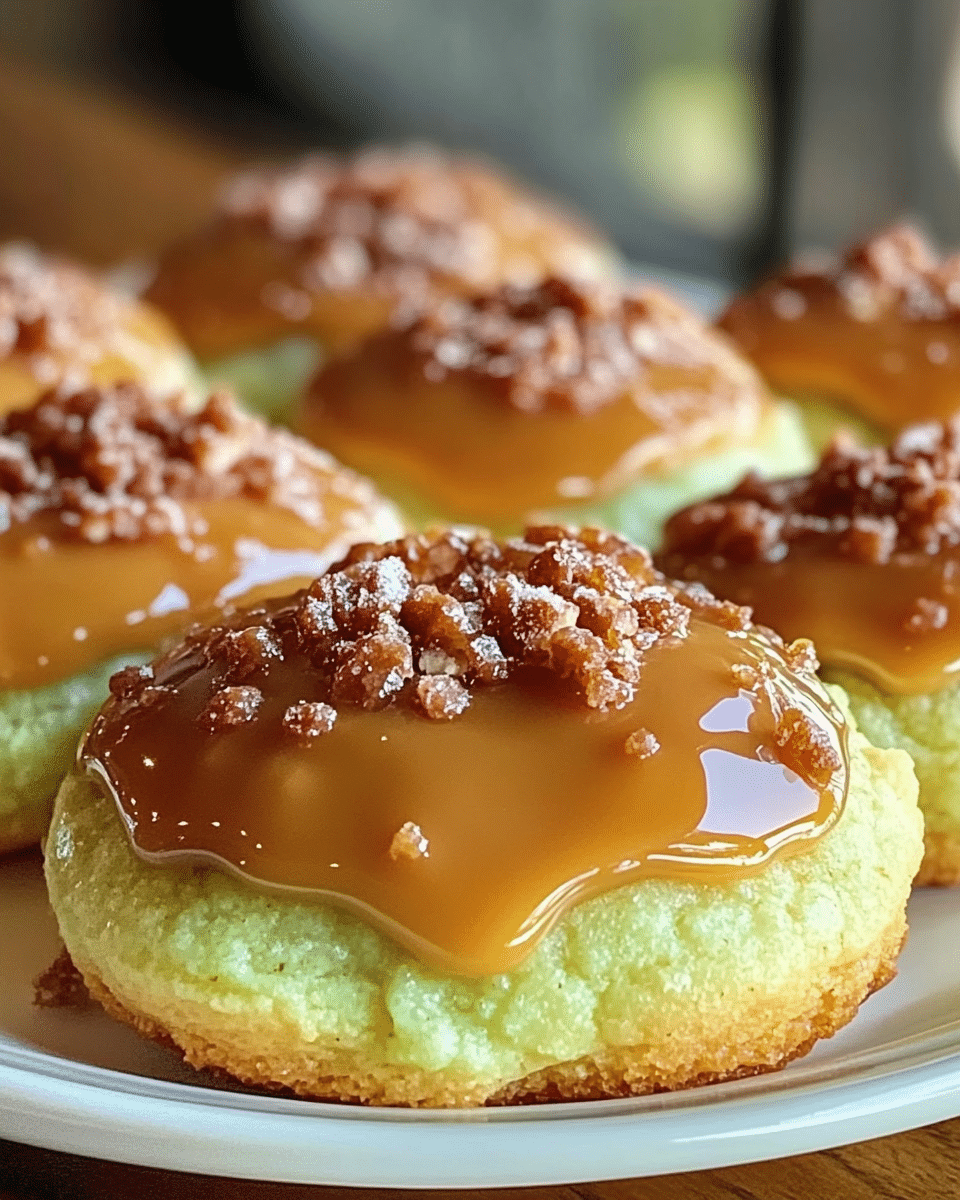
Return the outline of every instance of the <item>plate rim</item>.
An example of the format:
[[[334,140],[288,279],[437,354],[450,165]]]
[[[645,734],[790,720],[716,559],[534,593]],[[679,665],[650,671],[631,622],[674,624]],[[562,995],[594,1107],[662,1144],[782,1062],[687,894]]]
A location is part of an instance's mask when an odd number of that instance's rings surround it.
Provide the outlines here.
[[[48,1149],[169,1170],[267,1181],[359,1187],[427,1188],[548,1186],[708,1169],[804,1153],[886,1135],[960,1115],[960,1020],[835,1061],[683,1092],[624,1099],[508,1109],[440,1110],[369,1109],[216,1089],[108,1070],[35,1050],[0,1045],[0,1136]]]

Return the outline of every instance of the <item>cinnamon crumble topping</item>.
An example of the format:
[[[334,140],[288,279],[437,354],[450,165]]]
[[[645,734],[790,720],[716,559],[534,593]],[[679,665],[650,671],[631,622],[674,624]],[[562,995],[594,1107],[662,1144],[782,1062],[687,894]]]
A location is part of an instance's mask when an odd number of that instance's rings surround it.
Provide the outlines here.
[[[913,610],[909,613],[905,622],[905,627],[908,632],[921,635],[945,628],[950,618],[950,610],[946,605],[934,599],[926,597],[918,597],[913,606]]]
[[[778,721],[774,736],[780,760],[787,768],[802,778],[821,787],[826,786],[841,764],[841,760],[826,731],[811,721],[808,715],[798,708],[788,707],[778,715]]]
[[[436,382],[454,374],[481,379],[494,386],[502,402],[523,413],[568,412],[589,415],[629,391],[645,392],[649,368],[656,365],[721,371],[736,388],[763,391],[753,372],[696,316],[651,287],[622,291],[602,284],[553,276],[532,287],[507,286],[472,298],[437,298],[412,318],[404,337],[424,376]],[[679,405],[679,395],[669,401]]]
[[[429,856],[429,841],[423,834],[419,826],[409,821],[403,824],[393,837],[389,850],[390,857],[395,861],[402,859],[415,860]]]
[[[0,532],[41,513],[55,518],[58,537],[84,542],[133,541],[169,533],[182,537],[198,531],[191,529],[181,502],[246,498],[289,509],[314,526],[325,519],[325,502],[336,493],[381,505],[372,488],[317,449],[244,413],[226,393],[214,392],[198,411],[183,394],[160,400],[135,383],[76,390],[64,388],[47,393],[31,407],[0,416]]]
[[[57,362],[71,361],[78,370],[103,356],[104,346],[124,318],[124,302],[104,288],[98,287],[93,278],[67,264],[45,257],[28,246],[13,244],[0,247],[0,359],[14,355],[23,356],[40,382],[54,383],[61,375]]]
[[[111,694],[118,699],[123,700],[141,694],[144,689],[152,684],[155,677],[153,667],[148,665],[133,665],[122,668],[109,679],[109,689]]]
[[[344,706],[373,711],[403,705],[431,720],[453,720],[469,707],[474,691],[531,671],[572,702],[597,711],[620,710],[630,703],[642,681],[645,657],[657,646],[684,640],[694,618],[740,633],[751,630],[748,610],[717,600],[701,586],[670,582],[653,567],[648,553],[613,533],[533,525],[522,537],[499,543],[484,533],[451,531],[411,536],[382,545],[362,544],[297,596],[232,616],[219,627],[197,629],[157,667],[164,678],[184,659],[210,669],[214,691],[200,719],[214,733],[255,718],[272,669],[288,659],[306,659],[311,665],[308,699],[286,708],[281,721],[285,732],[303,742],[330,731]],[[755,669],[745,665],[735,681],[741,689],[770,692],[778,723],[777,741],[788,767],[821,784],[840,761],[804,712],[779,693],[772,668],[761,660]],[[773,634],[767,634],[793,672],[812,679],[818,666],[809,641],[784,647]],[[128,669],[112,685],[123,706],[136,705],[136,688],[150,689],[154,674]],[[625,740],[624,752],[643,759],[659,753],[657,737],[641,727]]]
[[[314,738],[331,731],[336,721],[337,711],[329,705],[321,702],[310,702],[304,701],[288,707],[284,713],[283,728],[301,743],[308,743]]]
[[[849,249],[841,258],[823,263],[797,264],[774,276],[748,295],[736,298],[718,323],[746,343],[751,335],[747,314],[754,304],[769,306],[775,316],[787,322],[802,319],[809,307],[822,304],[826,296],[836,297],[849,317],[862,322],[873,321],[892,309],[909,321],[942,321],[960,314],[960,255],[941,258],[923,235],[909,224],[898,224]]]
[[[714,565],[780,562],[801,545],[830,556],[880,565],[904,554],[934,555],[960,543],[960,418],[944,423],[931,423],[909,427],[887,448],[865,449],[842,437],[835,439],[812,474],[770,482],[751,475],[726,494],[692,505],[673,516],[666,526],[664,548],[658,560],[664,570],[682,574],[685,563],[694,558],[709,558]],[[929,622],[937,617],[926,612],[917,618]]]
[[[660,750],[660,744],[656,736],[646,729],[639,729],[630,734],[626,740],[624,748],[627,754],[642,759],[649,758]]]
[[[223,688],[216,692],[207,706],[200,715],[200,723],[211,733],[217,733],[250,722],[254,718],[263,698],[261,691],[254,686],[234,686]]]
[[[252,170],[238,176],[224,191],[210,227],[194,241],[205,248],[245,236],[261,236],[296,248],[297,270],[285,280],[278,279],[264,288],[262,303],[293,323],[307,319],[316,293],[370,290],[402,299],[422,297],[437,280],[453,281],[469,290],[505,278],[533,278],[542,270],[529,256],[544,255],[550,263],[576,266],[585,253],[596,254],[596,238],[576,222],[481,163],[452,157],[422,146],[401,150],[369,149],[345,158],[314,154],[296,163]],[[191,242],[169,256],[150,292],[161,304],[175,281],[178,255],[189,256]]]
[[[367,151],[345,160],[315,154],[292,166],[251,171],[232,181],[223,196],[219,217],[225,228],[253,228],[276,238],[306,244],[312,256],[303,278],[308,287],[338,290],[360,286],[374,276],[405,291],[405,273],[439,273],[469,277],[482,272],[493,249],[488,230],[476,220],[470,193],[471,167],[450,162],[438,154],[423,150],[400,155],[383,151]]]

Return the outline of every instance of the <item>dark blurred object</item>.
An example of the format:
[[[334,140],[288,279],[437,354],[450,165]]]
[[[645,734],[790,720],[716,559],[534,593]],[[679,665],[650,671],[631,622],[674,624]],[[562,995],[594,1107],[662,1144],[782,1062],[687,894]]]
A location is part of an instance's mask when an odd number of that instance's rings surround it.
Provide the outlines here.
[[[593,0],[483,0],[394,0],[388,5],[355,4],[355,0],[249,0],[244,7],[250,37],[275,75],[309,110],[337,120],[357,140],[425,135],[452,146],[480,149],[575,202],[614,237],[630,258],[717,276],[736,276],[768,235],[770,178],[774,166],[760,118],[779,104],[778,86],[768,70],[771,24],[780,5],[749,0]]]
[[[346,147],[369,141],[419,138],[485,152],[578,205],[638,262],[738,282],[808,244],[836,247],[910,212],[919,216],[944,245],[960,244],[960,68],[957,0],[628,0],[244,0],[190,4],[175,0],[0,0],[0,46],[75,78],[116,86],[208,136],[213,133],[249,156],[292,153],[307,146]]]
[[[846,245],[906,214],[918,217],[945,248],[960,247],[960,7],[955,0],[806,0],[796,6],[802,14],[802,84],[797,97],[789,203],[785,212],[787,241],[794,247]]]
[[[123,259],[149,254],[193,229],[207,210],[214,190],[239,161],[233,155],[199,138],[185,139],[180,127],[126,101],[122,104],[51,79],[0,57],[0,160],[5,165],[0,178],[0,240],[25,238],[49,249],[65,252],[94,264],[109,265]]]
[[[200,9],[177,0],[62,0],[28,8],[28,0],[0,0],[0,40],[75,74],[111,80],[237,142],[251,153],[286,152],[309,145],[343,147],[371,141],[435,140],[455,148],[481,151],[573,202],[613,235],[631,258],[717,277],[738,277],[769,252],[775,229],[776,131],[789,40],[771,36],[787,0],[594,0],[482,0],[393,0],[387,5],[350,0],[211,0]]]

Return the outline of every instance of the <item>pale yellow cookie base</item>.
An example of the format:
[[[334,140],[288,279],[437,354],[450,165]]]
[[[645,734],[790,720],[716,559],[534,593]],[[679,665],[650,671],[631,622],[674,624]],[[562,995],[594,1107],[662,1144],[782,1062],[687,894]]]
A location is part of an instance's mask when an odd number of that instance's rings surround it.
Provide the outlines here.
[[[111,674],[130,661],[143,661],[143,657],[129,656],[100,664],[88,671],[58,683],[37,689],[0,691],[0,855],[25,848],[38,842],[46,830],[57,788],[73,764],[77,743],[87,723],[108,695],[108,681]]]
[[[807,396],[792,400],[799,412],[804,428],[812,446],[818,457],[840,432],[847,434],[863,446],[875,446],[883,444],[888,440],[888,435],[872,422],[860,416],[841,404],[828,398]]]
[[[923,861],[914,883],[918,886],[951,886],[960,885],[960,830],[954,833],[947,833],[928,830],[924,838],[925,847]]]
[[[654,1057],[648,1044],[619,1047],[533,1072],[490,1095],[482,1088],[445,1084],[422,1072],[411,1072],[349,1055],[328,1055],[320,1064],[309,1052],[291,1056],[289,1046],[264,1044],[255,1038],[252,1044],[209,1040],[188,1029],[168,1029],[151,1018],[123,1006],[91,971],[83,974],[89,992],[111,1014],[151,1040],[180,1049],[192,1067],[222,1071],[248,1085],[268,1090],[286,1089],[306,1099],[413,1107],[462,1107],[593,1100],[678,1090],[772,1072],[809,1052],[818,1040],[832,1036],[855,1016],[864,999],[896,976],[896,960],[906,935],[906,922],[900,915],[869,950],[821,979],[812,981],[726,1025],[715,1026],[708,1037],[690,1043],[677,1039]]]
[[[864,734],[878,747],[904,749],[913,759],[919,783],[919,805],[925,821],[925,855],[916,881],[917,885],[952,885],[960,883],[960,682],[931,693],[898,696],[882,692],[867,681],[840,671],[824,671],[824,676],[842,686],[847,694],[851,710]]]
[[[215,1066],[261,1086],[366,1103],[425,1106],[464,1106],[566,1096],[620,1095],[774,1069],[847,1022],[865,996],[888,977],[903,930],[905,902],[923,850],[913,766],[903,752],[877,750],[855,733],[848,804],[835,828],[807,848],[742,881],[694,885],[652,879],[612,891],[572,909],[523,964],[508,974],[466,980],[429,970],[364,921],[330,904],[296,902],[266,895],[212,869],[148,866],[134,855],[113,802],[73,774],[61,788],[45,850],[49,893],[66,946],[91,988],[111,1009],[151,1036],[168,1036],[196,1065]]]
[[[289,337],[274,344],[201,363],[201,371],[206,382],[210,387],[226,386],[235,392],[246,409],[274,423],[289,425],[306,386],[323,357],[321,347],[312,339],[301,337]]]
[[[623,491],[601,502],[572,504],[528,514],[517,513],[514,519],[497,525],[493,531],[501,536],[518,535],[525,520],[556,522],[578,526],[598,526],[618,533],[654,551],[661,543],[664,523],[672,513],[687,505],[729,489],[751,471],[771,479],[802,473],[814,465],[814,456],[796,408],[786,401],[771,407],[754,441],[721,448],[712,453],[691,454],[687,463],[644,475]],[[426,528],[453,523],[484,523],[471,521],[469,514],[445,512],[399,479],[381,477],[375,481],[398,505],[412,528]]]

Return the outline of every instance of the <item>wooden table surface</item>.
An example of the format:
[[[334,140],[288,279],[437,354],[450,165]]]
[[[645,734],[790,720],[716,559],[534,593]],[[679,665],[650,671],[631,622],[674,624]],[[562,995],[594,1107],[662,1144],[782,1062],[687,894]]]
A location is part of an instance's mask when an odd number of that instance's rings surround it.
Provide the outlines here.
[[[23,237],[100,264],[149,253],[190,228],[206,207],[215,187],[240,159],[239,152],[210,144],[131,104],[83,92],[61,82],[42,78],[22,65],[0,60],[0,213],[0,239]],[[808,1197],[904,1200],[960,1196],[960,1119],[875,1141],[780,1161],[652,1179],[501,1192],[450,1193],[530,1200],[797,1200]],[[231,1181],[107,1163],[0,1142],[0,1200],[128,1200],[300,1200],[306,1196],[356,1197],[385,1195],[341,1189]]]

